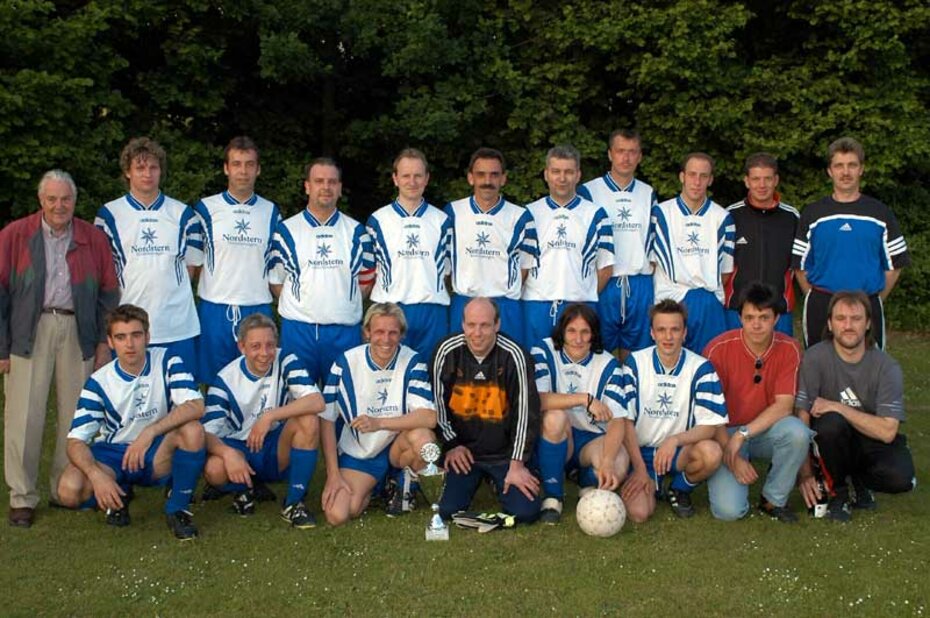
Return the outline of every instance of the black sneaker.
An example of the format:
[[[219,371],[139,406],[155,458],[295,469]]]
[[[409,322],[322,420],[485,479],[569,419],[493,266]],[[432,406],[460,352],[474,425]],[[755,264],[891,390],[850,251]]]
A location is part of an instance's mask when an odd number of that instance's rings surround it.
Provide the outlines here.
[[[872,491],[865,486],[861,481],[854,479],[853,484],[855,495],[855,499],[851,504],[851,509],[868,510],[875,510],[878,506]]]
[[[117,527],[124,527],[129,526],[131,522],[128,508],[128,504],[124,501],[124,506],[119,509],[106,509],[106,524]]]
[[[194,525],[194,515],[189,511],[180,510],[182,511],[176,511],[165,516],[165,519],[168,523],[168,527],[174,535],[174,538],[180,541],[191,541],[197,538],[197,526]]]
[[[193,522],[193,514],[185,510],[181,510],[167,515],[166,516],[167,525],[177,539],[181,541],[188,541],[197,538],[198,532],[196,527]]]
[[[263,482],[259,481],[254,477],[252,477],[252,492],[256,502],[277,502],[276,494]]]
[[[406,514],[415,509],[415,495],[408,491],[404,491],[399,487],[396,486],[389,499],[385,504],[385,514],[389,517],[398,517]]]
[[[798,520],[797,516],[786,506],[776,506],[764,498],[762,498],[759,504],[758,508],[761,513],[777,520],[782,523],[796,523]]]
[[[410,512],[416,508],[416,494],[419,486],[413,474],[405,469],[402,475],[403,482],[400,484],[392,480],[390,487],[390,496],[385,505],[385,514],[389,517],[398,517]]]
[[[827,506],[827,513],[826,518],[842,523],[848,523],[851,519],[851,511],[848,503],[845,497],[839,496],[833,496],[830,500]]]
[[[210,484],[206,484],[201,495],[201,501],[205,502],[219,499],[230,493]]]
[[[130,525],[131,521],[128,506],[134,498],[134,490],[131,484],[128,488],[124,487],[124,494],[121,499],[123,506],[119,509],[106,509],[106,524],[117,527],[125,527]]]
[[[255,498],[252,491],[248,489],[246,490],[236,493],[233,499],[230,511],[242,517],[250,516],[255,513]]]
[[[554,525],[558,524],[561,518],[562,510],[562,501],[553,497],[547,497],[542,501],[541,510],[539,516],[539,522],[550,525]]]
[[[696,513],[691,501],[691,496],[689,492],[684,492],[670,487],[667,492],[667,501],[675,513],[680,518],[690,518]]]
[[[311,514],[302,500],[298,502],[284,507],[280,514],[282,519],[290,523],[292,527],[299,529],[308,529],[316,527],[316,520],[312,513]]]

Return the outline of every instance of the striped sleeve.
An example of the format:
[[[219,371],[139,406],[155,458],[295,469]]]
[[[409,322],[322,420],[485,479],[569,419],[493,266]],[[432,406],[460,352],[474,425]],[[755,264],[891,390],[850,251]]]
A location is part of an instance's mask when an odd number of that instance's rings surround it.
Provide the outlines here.
[[[718,261],[721,273],[731,273],[734,269],[735,235],[735,223],[731,214],[727,211],[723,220],[718,230]]]
[[[691,393],[692,407],[688,427],[696,425],[721,425],[729,422],[721,383],[712,365],[709,361],[704,360],[695,372],[691,386]]]
[[[426,364],[420,360],[420,355],[415,355],[409,362],[405,377],[406,399],[406,408],[403,413],[410,412],[417,409],[435,409],[433,396]]]
[[[651,224],[651,234],[648,243],[647,254],[650,261],[659,265],[670,279],[675,280],[675,272],[668,224],[662,210],[658,205],[652,208]]]
[[[434,353],[431,365],[432,381],[437,412],[437,423],[442,441],[447,450],[457,446],[457,435],[452,426],[446,402],[446,385],[443,379],[444,366],[457,345],[461,345],[464,339],[463,334],[442,340]]]
[[[534,346],[531,351],[535,366],[534,377],[538,393],[549,393],[553,391],[552,378],[554,368],[550,366],[548,356],[545,350],[540,346]]]
[[[636,361],[634,355],[629,355],[622,366],[620,376],[620,385],[621,395],[627,411],[627,417],[635,422],[638,418],[639,407],[638,388],[638,370]]]
[[[311,379],[307,370],[302,362],[293,354],[288,354],[282,360],[282,376],[291,400],[296,400],[308,395],[316,394],[320,392],[316,385]]]
[[[530,212],[524,209],[517,223],[517,227],[521,232],[522,237],[520,246],[521,256],[521,269],[528,270],[538,266],[539,252],[537,231],[535,221]]]
[[[226,436],[231,433],[227,419],[231,416],[230,395],[224,387],[222,382],[218,377],[217,384],[211,386],[208,390],[205,403],[206,409],[201,421],[206,431],[221,438]]]
[[[165,366],[166,386],[168,392],[169,410],[189,401],[203,399],[198,386],[197,382],[180,357],[176,356],[169,357],[165,355]]]
[[[324,412],[319,416],[324,420],[335,422],[341,416],[347,422],[351,422],[357,415],[357,405],[351,373],[345,355],[341,355],[333,364],[323,392],[324,399],[326,406]]]
[[[512,359],[516,366],[514,371],[516,384],[512,384],[509,392],[510,408],[509,413],[513,416],[510,434],[512,442],[511,459],[527,462],[533,452],[538,431],[539,411],[539,403],[538,394],[535,388],[535,384],[531,382],[531,367],[527,367],[527,355],[519,345],[503,337],[499,337],[497,341],[499,347],[505,351]]]
[[[102,388],[92,376],[87,381],[79,396],[70,430],[67,437],[89,443],[99,431],[101,426],[105,421],[105,414],[107,398]]]
[[[598,252],[596,266],[599,269],[614,265],[615,259],[613,229],[609,218],[603,208],[598,207],[594,219],[597,231]]]
[[[605,367],[601,375],[596,395],[598,399],[604,402],[611,411],[614,418],[632,418],[627,408],[623,388],[621,367],[615,359],[611,359]]]
[[[279,285],[283,284],[285,276],[285,271],[282,263],[272,263],[273,255],[273,245],[277,228],[282,224],[282,218],[278,206],[272,202],[272,213],[270,219],[270,228],[268,238],[268,242],[265,253],[265,273],[270,284],[275,285]]]

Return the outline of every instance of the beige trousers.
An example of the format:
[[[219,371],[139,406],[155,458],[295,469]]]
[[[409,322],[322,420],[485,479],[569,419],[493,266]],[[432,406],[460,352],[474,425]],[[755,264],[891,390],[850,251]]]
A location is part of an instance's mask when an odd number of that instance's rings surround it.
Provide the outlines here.
[[[66,451],[67,436],[84,381],[92,372],[94,359],[82,360],[75,317],[42,313],[39,321],[32,357],[28,358],[12,355],[10,371],[4,378],[5,407],[4,416],[4,466],[6,482],[10,490],[10,508],[35,508],[39,501],[37,483],[48,400],[52,377],[54,373],[57,402],[57,437],[50,478],[52,499],[57,501],[57,481],[68,461]]]

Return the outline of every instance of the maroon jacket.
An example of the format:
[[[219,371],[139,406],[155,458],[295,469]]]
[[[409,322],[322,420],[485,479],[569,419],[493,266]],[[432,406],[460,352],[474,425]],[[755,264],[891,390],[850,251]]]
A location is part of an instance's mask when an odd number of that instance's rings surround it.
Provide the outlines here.
[[[46,268],[44,241],[41,224],[42,212],[38,212],[14,221],[0,231],[0,359],[8,359],[11,354],[31,358],[38,322],[43,308],[45,288]],[[72,241],[66,256],[70,273],[71,287],[80,345],[84,359],[92,358],[98,343],[106,341],[105,321],[107,313],[118,304],[119,290],[108,241],[104,233],[85,221],[75,218],[72,221]]]

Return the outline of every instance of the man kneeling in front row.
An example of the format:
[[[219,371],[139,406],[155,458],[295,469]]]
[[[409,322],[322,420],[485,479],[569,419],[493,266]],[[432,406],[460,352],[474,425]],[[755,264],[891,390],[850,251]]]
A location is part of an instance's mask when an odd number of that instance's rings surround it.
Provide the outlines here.
[[[393,303],[375,303],[368,308],[363,321],[363,336],[367,342],[340,355],[333,364],[325,388],[326,411],[321,415],[321,434],[327,477],[322,496],[322,506],[328,522],[335,527],[359,517],[367,507],[372,491],[387,480],[390,468],[394,468],[394,491],[385,509],[389,517],[402,515],[412,509],[416,496],[413,474],[427,466],[419,455],[424,444],[436,442],[432,429],[437,422],[426,364],[416,352],[401,343],[407,331],[407,321],[401,308]]]
[[[68,439],[67,453],[70,461],[59,482],[59,498],[62,505],[74,508],[98,507],[106,510],[106,523],[116,526],[130,525],[128,506],[134,484],[146,486],[171,484],[171,491],[165,505],[168,526],[179,540],[191,540],[198,534],[188,507],[205,459],[203,428],[199,421],[204,411],[204,402],[192,375],[179,356],[172,356],[165,348],[146,348],[150,337],[148,316],[144,309],[124,303],[107,317],[108,343],[117,357],[92,374],[81,393]]]
[[[638,523],[647,520],[655,510],[657,496],[664,494],[677,517],[687,518],[695,514],[690,495],[697,485],[715,472],[721,463],[722,453],[720,446],[713,438],[717,427],[727,424],[727,413],[719,378],[709,361],[683,347],[687,332],[687,311],[681,303],[665,298],[650,310],[651,334],[657,345],[631,353],[624,363],[622,380],[627,406],[633,418],[624,436],[625,446],[631,461],[631,472],[621,488],[621,494],[631,520]],[[667,492],[662,486],[665,475],[672,476]]]
[[[324,410],[323,398],[302,363],[292,354],[284,355],[278,347],[277,330],[273,319],[257,312],[248,316],[239,323],[238,346],[242,355],[220,370],[208,392],[207,407],[203,422],[207,431],[206,442],[209,458],[206,463],[205,476],[208,483],[225,491],[234,491],[233,511],[242,516],[252,515],[255,510],[254,482],[271,482],[287,479],[288,489],[282,505],[281,517],[295,528],[314,528],[316,521],[304,501],[317,461],[319,430],[318,414]]]

